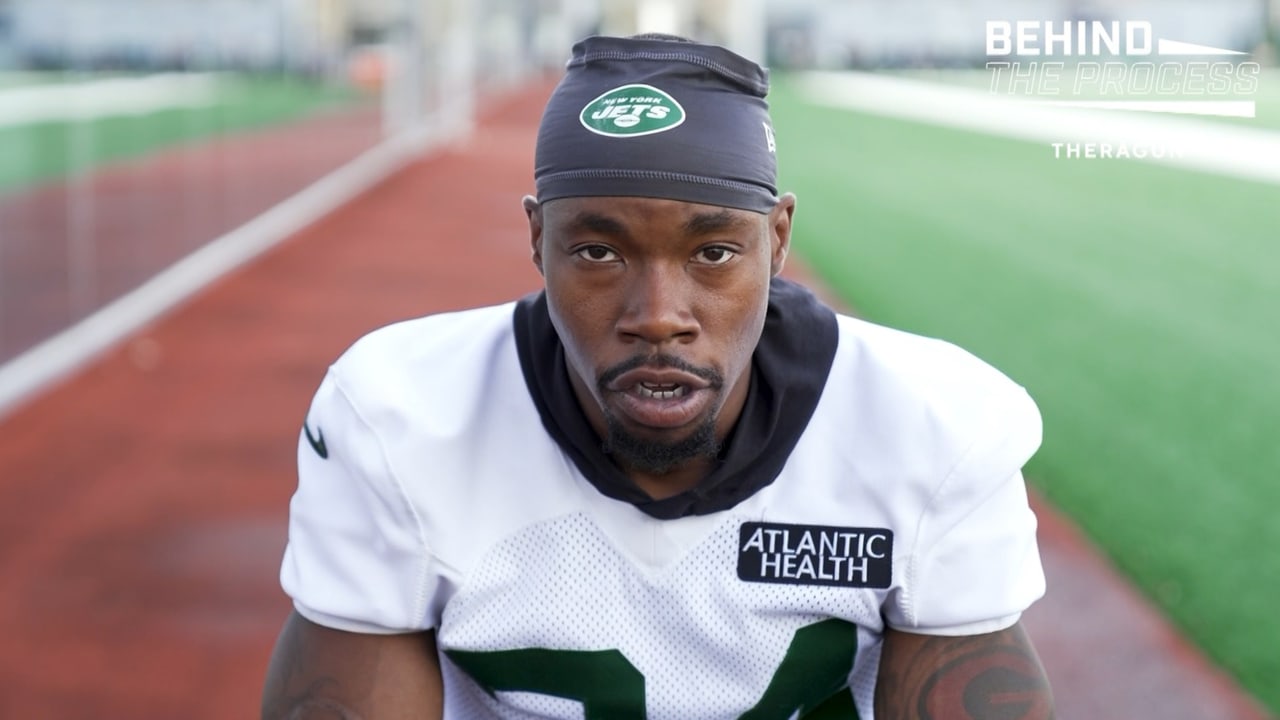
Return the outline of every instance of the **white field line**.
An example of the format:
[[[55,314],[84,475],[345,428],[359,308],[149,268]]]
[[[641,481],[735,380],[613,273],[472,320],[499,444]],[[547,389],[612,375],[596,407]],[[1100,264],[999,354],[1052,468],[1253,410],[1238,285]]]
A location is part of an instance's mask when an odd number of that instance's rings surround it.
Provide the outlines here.
[[[1162,158],[1150,154],[1146,160],[1233,177],[1280,185],[1280,132],[1221,124],[1188,118],[1151,115],[1136,116],[1094,109],[1054,107],[992,95],[982,90],[947,86],[923,81],[852,72],[812,72],[799,77],[801,90],[807,100],[819,104],[1045,144],[1048,159],[1055,158],[1053,144],[1061,142],[1060,154],[1065,159],[1068,145],[1120,148],[1160,151]]]
[[[189,298],[220,277],[246,263],[284,239],[347,202],[425,151],[432,144],[449,138],[437,128],[419,127],[390,138],[244,225],[212,241],[151,278],[141,286],[24,353],[0,365],[0,418],[27,400]]]
[[[0,128],[44,122],[88,120],[101,117],[147,114],[166,109],[210,106],[216,101],[217,76],[213,74],[166,73],[139,77],[122,77],[74,83],[18,86],[0,89]]]

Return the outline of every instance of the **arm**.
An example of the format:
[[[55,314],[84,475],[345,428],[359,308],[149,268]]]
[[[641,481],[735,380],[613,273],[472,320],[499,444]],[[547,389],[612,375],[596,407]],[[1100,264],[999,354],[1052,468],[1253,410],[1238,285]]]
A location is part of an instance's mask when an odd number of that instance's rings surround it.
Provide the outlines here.
[[[290,615],[278,640],[268,669],[261,707],[262,720],[432,720],[441,718],[443,692],[434,636],[431,632],[391,635],[374,635],[345,632],[324,627],[310,622],[295,612]]]
[[[884,637],[875,701],[875,715],[880,720],[1050,720],[1054,717],[1052,695],[1048,680],[1030,640],[1019,623],[1005,630],[977,636],[932,636],[887,630]]]

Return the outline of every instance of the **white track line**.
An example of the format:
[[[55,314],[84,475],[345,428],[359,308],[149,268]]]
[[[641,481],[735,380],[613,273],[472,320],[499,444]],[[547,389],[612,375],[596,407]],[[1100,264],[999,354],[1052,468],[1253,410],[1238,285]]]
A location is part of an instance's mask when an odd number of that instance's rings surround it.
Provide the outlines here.
[[[1163,149],[1165,157],[1147,160],[1243,179],[1280,184],[1280,133],[1186,118],[1136,116],[1115,112],[1049,106],[995,96],[981,90],[948,86],[923,81],[853,72],[816,72],[802,74],[798,83],[808,102],[1045,144],[1104,145]],[[1053,158],[1053,147],[1046,147],[1047,157]]]
[[[0,127],[15,126],[42,122],[87,120],[100,117],[147,114],[168,109],[210,106],[216,101],[217,75],[207,73],[197,74],[170,73],[136,77],[111,78],[92,81],[60,84],[30,85],[0,89]]]
[[[147,282],[0,367],[0,419],[25,400],[88,363],[93,358],[189,298],[220,277],[242,265],[347,202],[410,161],[442,136],[425,129],[414,129],[387,140],[244,225],[212,241],[151,278]]]

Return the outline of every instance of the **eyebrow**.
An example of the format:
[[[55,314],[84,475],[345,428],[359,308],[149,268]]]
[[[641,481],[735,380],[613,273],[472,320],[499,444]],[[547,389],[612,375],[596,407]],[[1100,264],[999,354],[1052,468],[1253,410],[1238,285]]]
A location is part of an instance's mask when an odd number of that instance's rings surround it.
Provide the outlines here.
[[[746,227],[751,224],[740,215],[733,213],[726,209],[711,212],[696,213],[683,224],[683,231],[690,236],[704,236],[727,230]],[[576,214],[567,224],[567,231],[572,232],[589,232],[627,240],[631,236],[625,224],[609,216],[591,211],[583,211]]]
[[[579,213],[567,224],[567,228],[570,232],[587,231],[612,237],[625,238],[629,237],[629,233],[624,225],[611,217],[590,211],[584,211]]]
[[[687,220],[684,226],[685,232],[689,235],[705,235],[745,226],[750,224],[740,216],[730,212],[726,208],[716,212],[698,213]]]

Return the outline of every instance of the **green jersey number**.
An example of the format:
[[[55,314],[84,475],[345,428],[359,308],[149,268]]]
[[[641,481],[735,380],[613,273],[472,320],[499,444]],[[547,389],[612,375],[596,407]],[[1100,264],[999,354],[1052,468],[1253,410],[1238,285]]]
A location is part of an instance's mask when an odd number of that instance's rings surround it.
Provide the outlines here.
[[[619,650],[589,651],[568,651],[533,648],[490,652],[449,650],[445,653],[491,695],[499,691],[524,691],[582,702],[586,720],[645,720],[645,678]],[[830,619],[797,629],[781,664],[757,704],[741,716],[739,720],[786,720],[796,715],[807,720],[857,720],[858,714],[846,686],[857,648],[857,626],[841,620]]]

